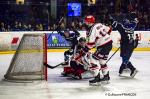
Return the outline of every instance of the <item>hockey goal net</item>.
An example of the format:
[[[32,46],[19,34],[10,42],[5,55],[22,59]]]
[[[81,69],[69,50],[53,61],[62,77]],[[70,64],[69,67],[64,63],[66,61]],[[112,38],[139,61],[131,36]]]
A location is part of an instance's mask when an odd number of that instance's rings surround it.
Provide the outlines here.
[[[23,37],[22,37],[17,49],[12,59],[9,67],[6,74],[4,76],[6,80],[47,80],[47,70],[45,66],[44,68],[43,62],[47,63],[47,45],[46,34],[42,33],[44,34],[24,34]]]

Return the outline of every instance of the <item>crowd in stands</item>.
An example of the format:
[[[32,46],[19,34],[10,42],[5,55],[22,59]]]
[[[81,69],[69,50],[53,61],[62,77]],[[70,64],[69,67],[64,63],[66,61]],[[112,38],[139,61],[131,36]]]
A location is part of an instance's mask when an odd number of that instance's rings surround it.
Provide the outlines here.
[[[50,4],[46,6],[44,3],[44,5],[40,4],[30,5],[20,5],[1,3],[0,1],[0,31],[50,31],[54,30],[57,26],[58,21],[62,15],[65,18],[61,26],[64,29],[70,27],[68,26],[73,26],[79,30],[83,30],[85,28],[82,25],[84,16],[88,15],[90,14],[95,16],[98,22],[107,23],[109,23],[109,15],[120,16],[124,14],[126,14],[133,11],[137,13],[138,18],[139,22],[137,27],[136,30],[142,30],[147,31],[145,30],[150,30],[150,4],[149,0],[96,0],[96,1],[95,5],[91,0],[78,0],[78,2],[82,4],[82,15],[79,17],[68,17],[67,14],[67,3],[70,2],[77,2],[77,0],[56,0],[58,1],[57,10],[57,18],[54,18],[54,17],[50,15]]]

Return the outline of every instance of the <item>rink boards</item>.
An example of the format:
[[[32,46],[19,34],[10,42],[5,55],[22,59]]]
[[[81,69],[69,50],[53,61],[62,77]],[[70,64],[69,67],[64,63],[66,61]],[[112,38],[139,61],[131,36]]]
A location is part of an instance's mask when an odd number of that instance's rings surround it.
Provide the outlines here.
[[[69,49],[48,49],[47,52],[64,52]],[[16,52],[14,51],[0,51],[0,54],[14,54]],[[150,48],[136,48],[135,51],[150,51]],[[116,51],[118,49],[116,48],[112,48],[112,51]],[[90,50],[93,51],[95,51],[95,49]]]
[[[69,46],[68,42],[66,42],[64,38],[60,36],[57,32],[47,31],[42,31],[26,32],[22,32],[19,31],[15,32],[0,32],[0,54],[7,53],[14,53],[14,51],[15,51],[17,47],[20,42],[21,38],[22,38],[23,34],[28,34],[33,33],[31,34],[36,33],[34,34],[41,33],[46,33],[48,38],[48,43],[47,45],[49,49],[48,48],[48,52],[64,52]],[[139,44],[137,48],[134,50],[139,51],[150,51],[150,31],[135,31],[135,34],[138,34],[139,38]],[[117,49],[120,45],[120,33],[119,35],[118,31],[112,31],[111,36],[113,40],[113,49],[112,49],[113,51]],[[85,37],[86,36],[86,32],[84,31],[79,31],[79,32],[81,35],[81,37]]]

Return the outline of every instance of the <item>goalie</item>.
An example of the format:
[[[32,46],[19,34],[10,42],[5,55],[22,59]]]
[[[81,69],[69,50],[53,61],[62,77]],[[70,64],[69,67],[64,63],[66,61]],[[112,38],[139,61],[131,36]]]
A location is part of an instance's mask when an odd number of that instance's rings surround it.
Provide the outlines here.
[[[89,49],[86,45],[86,39],[83,37],[82,36],[79,40],[78,44],[76,45],[75,52],[70,62],[70,66],[68,67],[64,67],[64,70],[61,74],[64,76],[69,76],[74,78],[77,79],[89,78],[94,77],[94,75],[93,77],[94,72],[91,67],[90,61],[91,59],[91,52],[90,54]]]

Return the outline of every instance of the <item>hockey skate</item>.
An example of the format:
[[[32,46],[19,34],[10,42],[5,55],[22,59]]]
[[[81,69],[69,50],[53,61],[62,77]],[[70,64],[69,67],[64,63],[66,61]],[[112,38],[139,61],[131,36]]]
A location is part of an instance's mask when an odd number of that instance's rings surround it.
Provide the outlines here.
[[[130,75],[130,77],[128,73],[119,74],[120,77],[130,78],[128,79],[134,78],[138,71],[135,69],[131,71]]]
[[[128,78],[130,79],[132,77],[128,75],[130,74],[127,72],[123,72],[125,73],[119,73],[119,77]]]
[[[138,70],[137,72],[136,68],[134,68],[134,67],[131,63],[130,61],[127,65],[128,65],[128,69],[130,69],[131,73],[130,72],[130,76],[122,75],[120,72],[119,76],[122,77],[135,78],[133,77],[137,74]]]
[[[122,74],[124,70],[125,68],[126,70],[126,65],[125,64],[121,64],[119,71],[119,74]]]
[[[131,70],[131,73],[130,75],[133,79],[134,77],[137,73],[138,71],[134,68],[135,69]]]
[[[138,72],[135,67],[130,63],[132,62],[129,62],[128,65],[131,71],[130,75],[133,79],[134,77],[137,73]]]
[[[127,68],[129,70],[126,66],[127,65],[123,64],[120,66],[119,72],[119,76],[122,77],[126,77],[126,75],[124,75],[128,72],[126,72]],[[125,74],[123,74],[124,72]]]
[[[104,75],[104,76],[101,80],[100,78],[101,82],[102,82],[106,84],[109,84],[110,82],[109,83],[110,79],[109,74],[108,74]]]
[[[98,74],[94,79],[89,81],[89,85],[96,86],[97,86],[101,85],[100,74]]]

